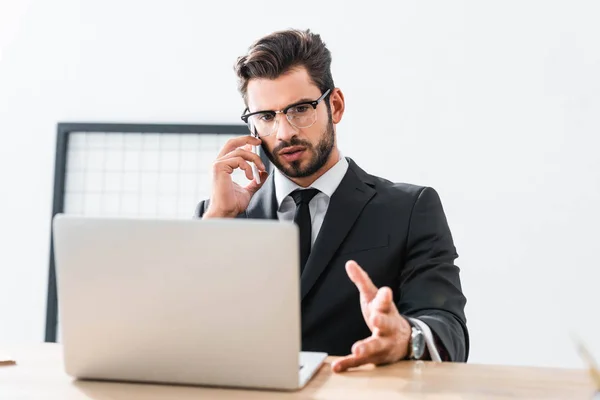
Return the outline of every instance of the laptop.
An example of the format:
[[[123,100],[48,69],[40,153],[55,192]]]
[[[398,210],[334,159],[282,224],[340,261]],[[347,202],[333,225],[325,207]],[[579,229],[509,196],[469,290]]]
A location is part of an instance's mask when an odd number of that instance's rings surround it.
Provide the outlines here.
[[[184,220],[88,217],[58,214],[53,221],[53,237],[59,311],[65,370],[72,377],[82,379],[285,390],[299,390],[310,380],[326,358],[327,353],[301,352],[298,231],[294,223],[265,220],[222,219],[216,220]]]

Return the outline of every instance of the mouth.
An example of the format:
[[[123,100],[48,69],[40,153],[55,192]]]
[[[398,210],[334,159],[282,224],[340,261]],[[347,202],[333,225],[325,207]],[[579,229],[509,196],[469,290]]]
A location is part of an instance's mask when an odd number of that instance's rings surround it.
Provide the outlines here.
[[[287,147],[283,149],[279,152],[279,156],[283,158],[285,160],[289,162],[297,160],[303,155],[306,150],[304,147],[298,146],[290,146],[292,147]]]

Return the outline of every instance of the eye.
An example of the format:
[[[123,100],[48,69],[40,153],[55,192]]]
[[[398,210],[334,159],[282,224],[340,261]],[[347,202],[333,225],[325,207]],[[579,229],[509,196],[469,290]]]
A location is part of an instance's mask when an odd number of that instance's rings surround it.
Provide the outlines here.
[[[274,115],[270,113],[265,113],[258,115],[258,119],[262,122],[270,122],[274,119]]]
[[[302,105],[298,105],[293,107],[291,111],[292,111],[297,114],[302,114],[308,112],[310,108],[313,108],[309,105],[303,104]]]

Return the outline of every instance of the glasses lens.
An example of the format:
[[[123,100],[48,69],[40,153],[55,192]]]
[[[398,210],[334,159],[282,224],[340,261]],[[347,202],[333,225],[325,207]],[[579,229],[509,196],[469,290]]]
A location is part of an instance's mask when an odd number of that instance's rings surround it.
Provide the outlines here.
[[[277,121],[276,114],[267,112],[262,113],[251,115],[248,119],[249,125],[254,126],[259,137],[263,137],[272,134],[277,128]]]
[[[310,104],[301,104],[293,107],[289,109],[286,116],[290,123],[298,128],[306,128],[311,126],[315,123],[317,115],[314,107]]]

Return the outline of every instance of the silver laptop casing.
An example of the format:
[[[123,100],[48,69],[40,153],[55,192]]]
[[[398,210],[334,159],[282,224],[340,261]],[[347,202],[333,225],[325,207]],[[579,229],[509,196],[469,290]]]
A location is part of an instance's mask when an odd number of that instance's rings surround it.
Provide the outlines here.
[[[57,215],[53,222],[54,245],[60,320],[66,372],[75,378],[291,390],[305,386],[327,355],[322,353],[303,354],[300,361],[301,336],[300,318],[298,231],[294,224],[279,221],[230,219],[210,220],[187,220],[103,218]]]

